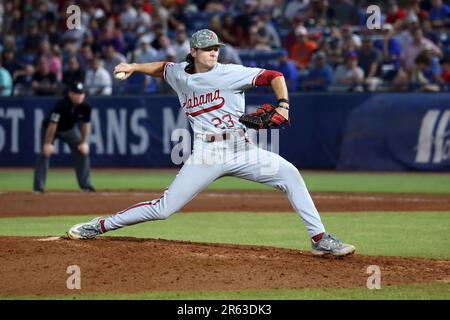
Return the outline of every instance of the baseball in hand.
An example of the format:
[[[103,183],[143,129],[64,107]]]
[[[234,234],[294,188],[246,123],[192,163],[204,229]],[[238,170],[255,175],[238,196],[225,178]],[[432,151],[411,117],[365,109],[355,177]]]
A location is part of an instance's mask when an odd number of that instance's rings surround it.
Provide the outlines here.
[[[126,77],[126,73],[122,71],[115,73],[114,75],[116,79],[122,80]]]

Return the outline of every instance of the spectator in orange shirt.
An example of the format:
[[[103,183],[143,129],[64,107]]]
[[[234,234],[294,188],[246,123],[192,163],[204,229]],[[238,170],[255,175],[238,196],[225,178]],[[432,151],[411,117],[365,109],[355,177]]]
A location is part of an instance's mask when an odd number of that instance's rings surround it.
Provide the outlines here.
[[[316,42],[311,40],[307,40],[308,31],[304,26],[300,26],[296,28],[295,33],[297,41],[292,47],[289,53],[289,58],[296,64],[297,68],[301,69],[305,69],[309,68],[312,56],[318,47]]]

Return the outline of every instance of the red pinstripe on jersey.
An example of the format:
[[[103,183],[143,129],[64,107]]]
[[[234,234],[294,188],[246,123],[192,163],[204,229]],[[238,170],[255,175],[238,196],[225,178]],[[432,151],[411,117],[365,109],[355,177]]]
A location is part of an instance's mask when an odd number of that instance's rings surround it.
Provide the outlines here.
[[[173,64],[174,63],[166,62],[165,62],[163,66],[163,77],[167,82],[167,75],[166,77],[167,71],[167,67],[169,64]]]
[[[149,205],[150,206],[155,205],[160,202],[164,195],[162,195],[159,200],[158,198],[154,203],[152,199],[152,201],[140,203],[132,206],[128,208],[117,213],[118,214],[123,214],[123,213],[132,209],[140,207]]]

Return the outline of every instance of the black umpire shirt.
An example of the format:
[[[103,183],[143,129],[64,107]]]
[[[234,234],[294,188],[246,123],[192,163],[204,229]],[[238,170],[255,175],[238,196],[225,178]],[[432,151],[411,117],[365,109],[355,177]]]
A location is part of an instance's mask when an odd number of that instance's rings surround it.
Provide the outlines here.
[[[43,126],[46,128],[50,122],[58,124],[57,131],[64,131],[72,129],[78,121],[86,122],[90,122],[91,112],[91,107],[89,104],[85,103],[76,106],[73,104],[68,96],[67,96],[62,99],[58,101],[51,111],[44,120]]]

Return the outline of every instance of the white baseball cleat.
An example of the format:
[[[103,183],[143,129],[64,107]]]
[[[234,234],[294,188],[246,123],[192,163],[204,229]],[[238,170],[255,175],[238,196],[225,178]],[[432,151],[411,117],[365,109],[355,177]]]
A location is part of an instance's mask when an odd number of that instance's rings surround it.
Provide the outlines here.
[[[339,240],[328,233],[325,233],[322,238],[322,239],[316,242],[311,239],[311,246],[313,255],[325,255],[330,254],[336,256],[344,256],[352,254],[355,252],[355,246],[348,244],[343,243]]]
[[[97,236],[103,233],[101,223],[105,220],[101,217],[97,217],[90,221],[91,222],[81,223],[77,224],[71,227],[67,233],[69,238],[75,240],[82,240],[93,239]]]

